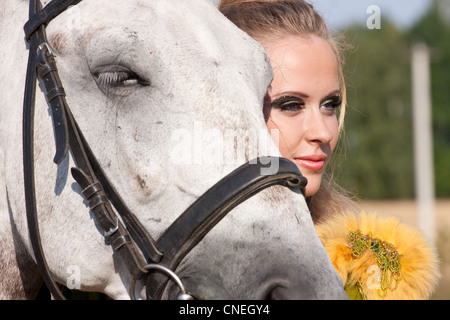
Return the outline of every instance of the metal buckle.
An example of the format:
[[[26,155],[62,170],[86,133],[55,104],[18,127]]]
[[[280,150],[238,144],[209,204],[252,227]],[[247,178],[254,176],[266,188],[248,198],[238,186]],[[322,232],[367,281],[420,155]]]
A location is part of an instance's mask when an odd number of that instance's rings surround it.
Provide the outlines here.
[[[113,228],[109,228],[111,229],[107,232],[104,232],[104,237],[108,237],[114,234],[119,228],[119,220],[117,216],[116,217],[116,226]]]
[[[39,55],[40,53],[44,48],[44,47],[47,48],[48,52],[53,56],[54,56],[53,52],[50,46],[47,42],[42,42],[44,43],[41,43],[38,47],[36,51],[36,54]]]

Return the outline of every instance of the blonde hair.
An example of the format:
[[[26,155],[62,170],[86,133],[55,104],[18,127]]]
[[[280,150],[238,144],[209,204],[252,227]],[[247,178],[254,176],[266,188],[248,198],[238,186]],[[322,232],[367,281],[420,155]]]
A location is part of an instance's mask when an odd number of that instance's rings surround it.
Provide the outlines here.
[[[334,53],[337,61],[342,103],[339,116],[339,132],[342,133],[346,108],[346,89],[343,71],[344,59],[343,50],[348,47],[340,35],[330,33],[322,17],[311,4],[303,0],[220,0],[218,6],[221,12],[238,27],[262,44],[290,35],[305,37],[313,35],[326,41]],[[346,191],[334,183],[331,175],[324,175],[321,186],[316,194],[307,199],[308,204],[315,222],[331,214],[349,210],[354,211],[359,210]]]

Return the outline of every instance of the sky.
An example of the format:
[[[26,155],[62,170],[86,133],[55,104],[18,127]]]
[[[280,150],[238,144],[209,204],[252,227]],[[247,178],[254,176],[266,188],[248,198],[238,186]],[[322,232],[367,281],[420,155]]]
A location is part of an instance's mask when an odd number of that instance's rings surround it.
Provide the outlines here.
[[[367,13],[368,6],[377,5],[381,11],[381,17],[388,19],[400,28],[407,28],[414,24],[419,19],[424,15],[431,4],[432,0],[309,0],[323,16],[329,25],[335,28],[344,28],[348,25],[355,23],[365,25],[367,20],[373,12]]]
[[[380,8],[382,18],[386,18],[393,22],[398,28],[407,28],[414,24],[427,10],[433,0],[307,0],[312,3],[318,11],[322,14],[328,25],[334,28],[342,29],[351,24],[357,23],[362,25],[366,25],[366,21],[372,14],[367,12],[367,8],[372,5],[376,5]],[[218,0],[212,0],[215,4]]]

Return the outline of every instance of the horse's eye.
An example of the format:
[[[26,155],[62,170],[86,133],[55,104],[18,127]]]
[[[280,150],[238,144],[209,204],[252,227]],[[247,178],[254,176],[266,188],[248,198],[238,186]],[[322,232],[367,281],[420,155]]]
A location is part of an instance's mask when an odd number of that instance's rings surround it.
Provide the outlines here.
[[[146,86],[150,84],[137,76],[136,74],[128,72],[105,72],[97,75],[98,81],[105,85],[116,87],[120,87],[120,86],[124,87],[136,85],[141,85]]]
[[[106,93],[111,93],[119,95],[127,95],[131,93],[132,89],[136,89],[143,86],[149,86],[150,82],[142,78],[134,72],[127,70],[123,68],[117,68],[117,70],[107,70],[98,72],[93,74],[94,77],[100,89]]]

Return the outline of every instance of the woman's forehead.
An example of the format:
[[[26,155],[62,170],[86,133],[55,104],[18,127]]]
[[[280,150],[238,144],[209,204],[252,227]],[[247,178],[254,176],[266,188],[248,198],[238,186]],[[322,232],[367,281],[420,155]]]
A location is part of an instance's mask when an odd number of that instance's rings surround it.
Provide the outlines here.
[[[271,64],[274,72],[274,79],[271,85],[276,89],[291,90],[296,89],[311,90],[315,91],[321,89],[329,92],[333,90],[339,89],[339,81],[337,60],[331,48],[325,40],[317,37],[310,37],[306,38],[300,37],[287,37],[271,42],[266,48],[271,60]]]

